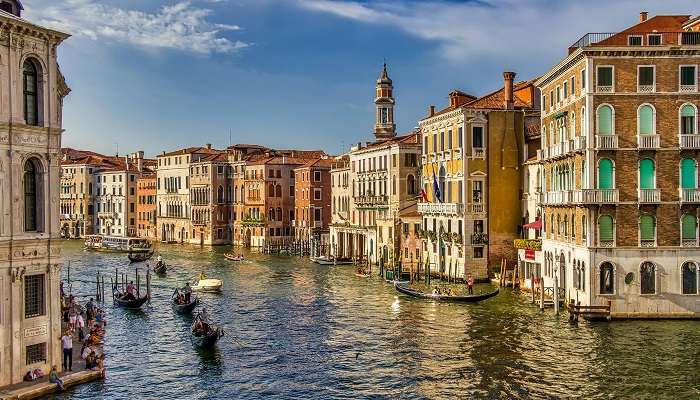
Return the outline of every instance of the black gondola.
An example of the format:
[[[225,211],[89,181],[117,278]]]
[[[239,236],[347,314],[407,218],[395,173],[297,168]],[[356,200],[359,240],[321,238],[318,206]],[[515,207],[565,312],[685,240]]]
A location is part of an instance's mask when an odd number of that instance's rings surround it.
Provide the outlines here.
[[[398,292],[414,297],[431,300],[454,302],[479,302],[495,296],[500,292],[498,288],[494,291],[488,293],[460,296],[441,295],[424,293],[400,284],[395,285],[395,287]]]
[[[166,273],[167,268],[165,263],[163,262],[158,262],[154,267],[154,272],[158,274],[162,274]]]
[[[145,261],[151,258],[153,254],[152,250],[151,252],[145,253],[134,253],[136,254],[129,253],[128,256],[130,263],[134,263],[141,262]]]
[[[148,302],[148,297],[146,296],[130,300],[122,300],[122,293],[115,289],[113,292],[113,297],[115,305],[125,308],[132,309],[137,309],[141,307],[147,300]]]
[[[195,296],[193,296],[190,303],[184,304],[178,304],[175,297],[172,298],[172,308],[176,313],[185,314],[191,313],[199,302],[198,298]]]
[[[202,319],[198,313],[191,327],[191,338],[192,344],[196,347],[202,348],[206,348],[214,346],[221,336],[222,337],[224,334],[223,329],[211,323],[204,324],[207,327],[205,331],[196,332],[196,328],[197,324]]]

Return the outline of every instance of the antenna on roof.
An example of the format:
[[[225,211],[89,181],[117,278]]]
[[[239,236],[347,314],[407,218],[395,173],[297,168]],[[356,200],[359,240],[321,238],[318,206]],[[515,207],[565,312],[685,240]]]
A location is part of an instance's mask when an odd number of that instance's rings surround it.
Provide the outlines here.
[[[116,148],[116,157],[120,156],[119,155],[119,153],[118,142],[113,143],[115,144]]]
[[[231,134],[232,136],[231,128],[229,128],[229,148],[231,145]]]

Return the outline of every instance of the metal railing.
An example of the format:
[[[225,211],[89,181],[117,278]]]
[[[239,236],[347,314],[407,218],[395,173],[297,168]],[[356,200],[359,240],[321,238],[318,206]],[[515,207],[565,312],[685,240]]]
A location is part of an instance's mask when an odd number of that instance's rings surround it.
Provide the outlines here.
[[[608,32],[606,33],[588,33],[584,35],[570,46],[570,50],[573,49],[584,47],[594,44],[607,39],[617,34]]]
[[[663,32],[653,31],[651,32],[635,32],[628,34],[606,33],[587,33],[569,47],[569,51],[571,52],[579,48],[595,45],[622,46],[627,47],[657,46],[672,45],[700,45],[700,32]],[[634,38],[631,41],[630,37]]]

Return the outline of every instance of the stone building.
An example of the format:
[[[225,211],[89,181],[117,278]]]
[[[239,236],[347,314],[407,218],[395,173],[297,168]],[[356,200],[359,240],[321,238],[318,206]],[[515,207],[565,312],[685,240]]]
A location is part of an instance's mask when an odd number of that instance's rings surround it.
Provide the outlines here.
[[[489,266],[497,267],[503,258],[513,265],[518,258],[512,241],[519,237],[521,226],[521,195],[515,188],[521,188],[522,165],[526,158],[525,132],[538,124],[539,118],[536,89],[531,81],[514,83],[515,73],[505,71],[503,88],[477,98],[459,91],[450,92],[448,107],[438,112],[431,106],[427,117],[419,122],[423,144],[422,157],[422,185],[427,201],[420,202],[417,211],[423,215],[423,228],[425,232],[425,250],[433,271],[463,277],[470,272],[478,279],[487,279]]]
[[[296,240],[313,241],[317,245],[328,243],[329,224],[331,220],[331,183],[330,170],[333,160],[328,158],[319,158],[310,161],[294,169],[295,177],[295,192],[294,196],[295,212],[293,223]]]
[[[247,162],[254,157],[266,152],[270,152],[272,150],[264,146],[244,144],[237,144],[227,148],[228,158],[228,162],[232,169],[233,199],[231,207],[232,211],[231,223],[233,228],[233,244],[241,246],[246,245],[245,238],[245,234],[250,220],[244,223],[244,218],[247,210],[245,205],[246,199],[246,176],[245,174]]]
[[[60,217],[61,235],[65,238],[80,238],[87,234],[93,234],[93,220],[94,214],[93,205],[94,195],[93,191],[94,173],[99,164],[93,162],[89,159],[75,160],[67,159],[65,157],[61,162],[60,193]]]
[[[231,222],[233,197],[233,169],[228,160],[228,155],[224,150],[218,153],[202,156],[193,156],[190,165],[190,188],[191,220],[192,230],[189,243],[204,245],[214,245],[231,244],[233,229]]]
[[[60,196],[62,113],[63,98],[70,92],[57,64],[57,48],[69,35],[34,24],[21,17],[22,4],[15,0],[3,0],[0,4],[0,44],[2,59],[0,66],[0,99],[0,188],[0,249],[0,344],[0,386],[20,382],[28,370],[39,368],[48,373],[52,365],[61,365],[61,318],[59,283],[62,264],[60,238]]]
[[[136,205],[137,236],[141,238],[153,239],[157,239],[156,219],[157,209],[157,204],[156,173],[145,173],[137,178],[136,191],[136,196],[137,200]]]
[[[568,49],[568,56],[544,74],[536,83],[542,92],[542,129],[543,197],[544,237],[543,244],[545,285],[551,286],[556,278],[566,299],[577,299],[584,305],[603,305],[611,301],[613,318],[660,317],[698,317],[700,309],[698,298],[698,207],[700,203],[698,168],[700,141],[698,130],[700,36],[698,20],[685,15],[647,17],[647,13],[641,13],[639,23],[618,33],[586,34]]]
[[[346,256],[355,254],[354,250],[351,246],[352,242],[345,237],[346,232],[337,230],[338,228],[350,226],[350,208],[352,193],[350,186],[350,164],[348,155],[343,155],[334,159],[330,169],[331,183],[331,221],[328,228],[332,232],[337,232],[335,235],[331,234],[331,253],[335,255]]]
[[[411,272],[415,274],[424,270],[422,266],[424,259],[422,256],[423,242],[421,224],[422,226],[422,215],[417,212],[416,204],[412,204],[399,211],[400,225],[400,236],[401,268],[403,272]]]

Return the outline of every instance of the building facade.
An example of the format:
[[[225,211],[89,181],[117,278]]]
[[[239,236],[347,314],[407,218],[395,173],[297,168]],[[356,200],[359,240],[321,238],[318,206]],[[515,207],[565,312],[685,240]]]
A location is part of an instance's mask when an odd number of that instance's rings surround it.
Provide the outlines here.
[[[60,237],[60,194],[62,114],[63,99],[70,91],[60,71],[57,61],[57,48],[69,35],[33,24],[21,17],[21,3],[17,1],[3,0],[0,20],[4,26],[1,43],[3,58],[0,73],[5,78],[0,81],[2,100],[0,111],[0,188],[0,248],[0,344],[0,385],[19,383],[28,370],[39,368],[48,373],[52,365],[61,365],[61,345],[58,339],[61,334],[60,272],[62,263]]]
[[[199,159],[190,163],[190,202],[192,207],[191,218],[192,229],[190,242],[202,245],[217,245],[230,244],[232,240],[233,228],[231,221],[233,198],[233,168],[228,162],[228,155],[223,151],[217,154],[213,154]]]
[[[136,187],[136,195],[137,199],[136,208],[137,236],[143,238],[157,240],[157,228],[156,223],[157,205],[156,173],[150,173],[144,174],[137,178]]]
[[[295,210],[293,224],[296,240],[312,241],[317,245],[328,243],[329,235],[329,225],[332,217],[331,212],[331,181],[330,170],[333,160],[328,158],[320,158],[308,162],[294,169],[295,177],[295,192],[294,196]]]
[[[65,238],[80,238],[87,234],[93,234],[93,204],[94,198],[93,192],[94,172],[96,165],[91,164],[81,160],[69,160],[65,159],[61,162],[60,193],[60,217],[61,236]]]
[[[604,305],[610,300],[612,318],[660,317],[698,317],[700,309],[698,298],[698,207],[700,200],[698,181],[699,140],[697,111],[700,101],[698,90],[698,61],[700,57],[700,37],[698,21],[687,16],[657,16],[649,19],[642,13],[638,24],[618,33],[586,35],[570,47],[568,56],[542,76],[537,82],[542,91],[542,136],[543,194],[541,200],[544,219],[543,243],[545,284],[551,287],[555,279],[567,300],[579,301],[583,305]]]

